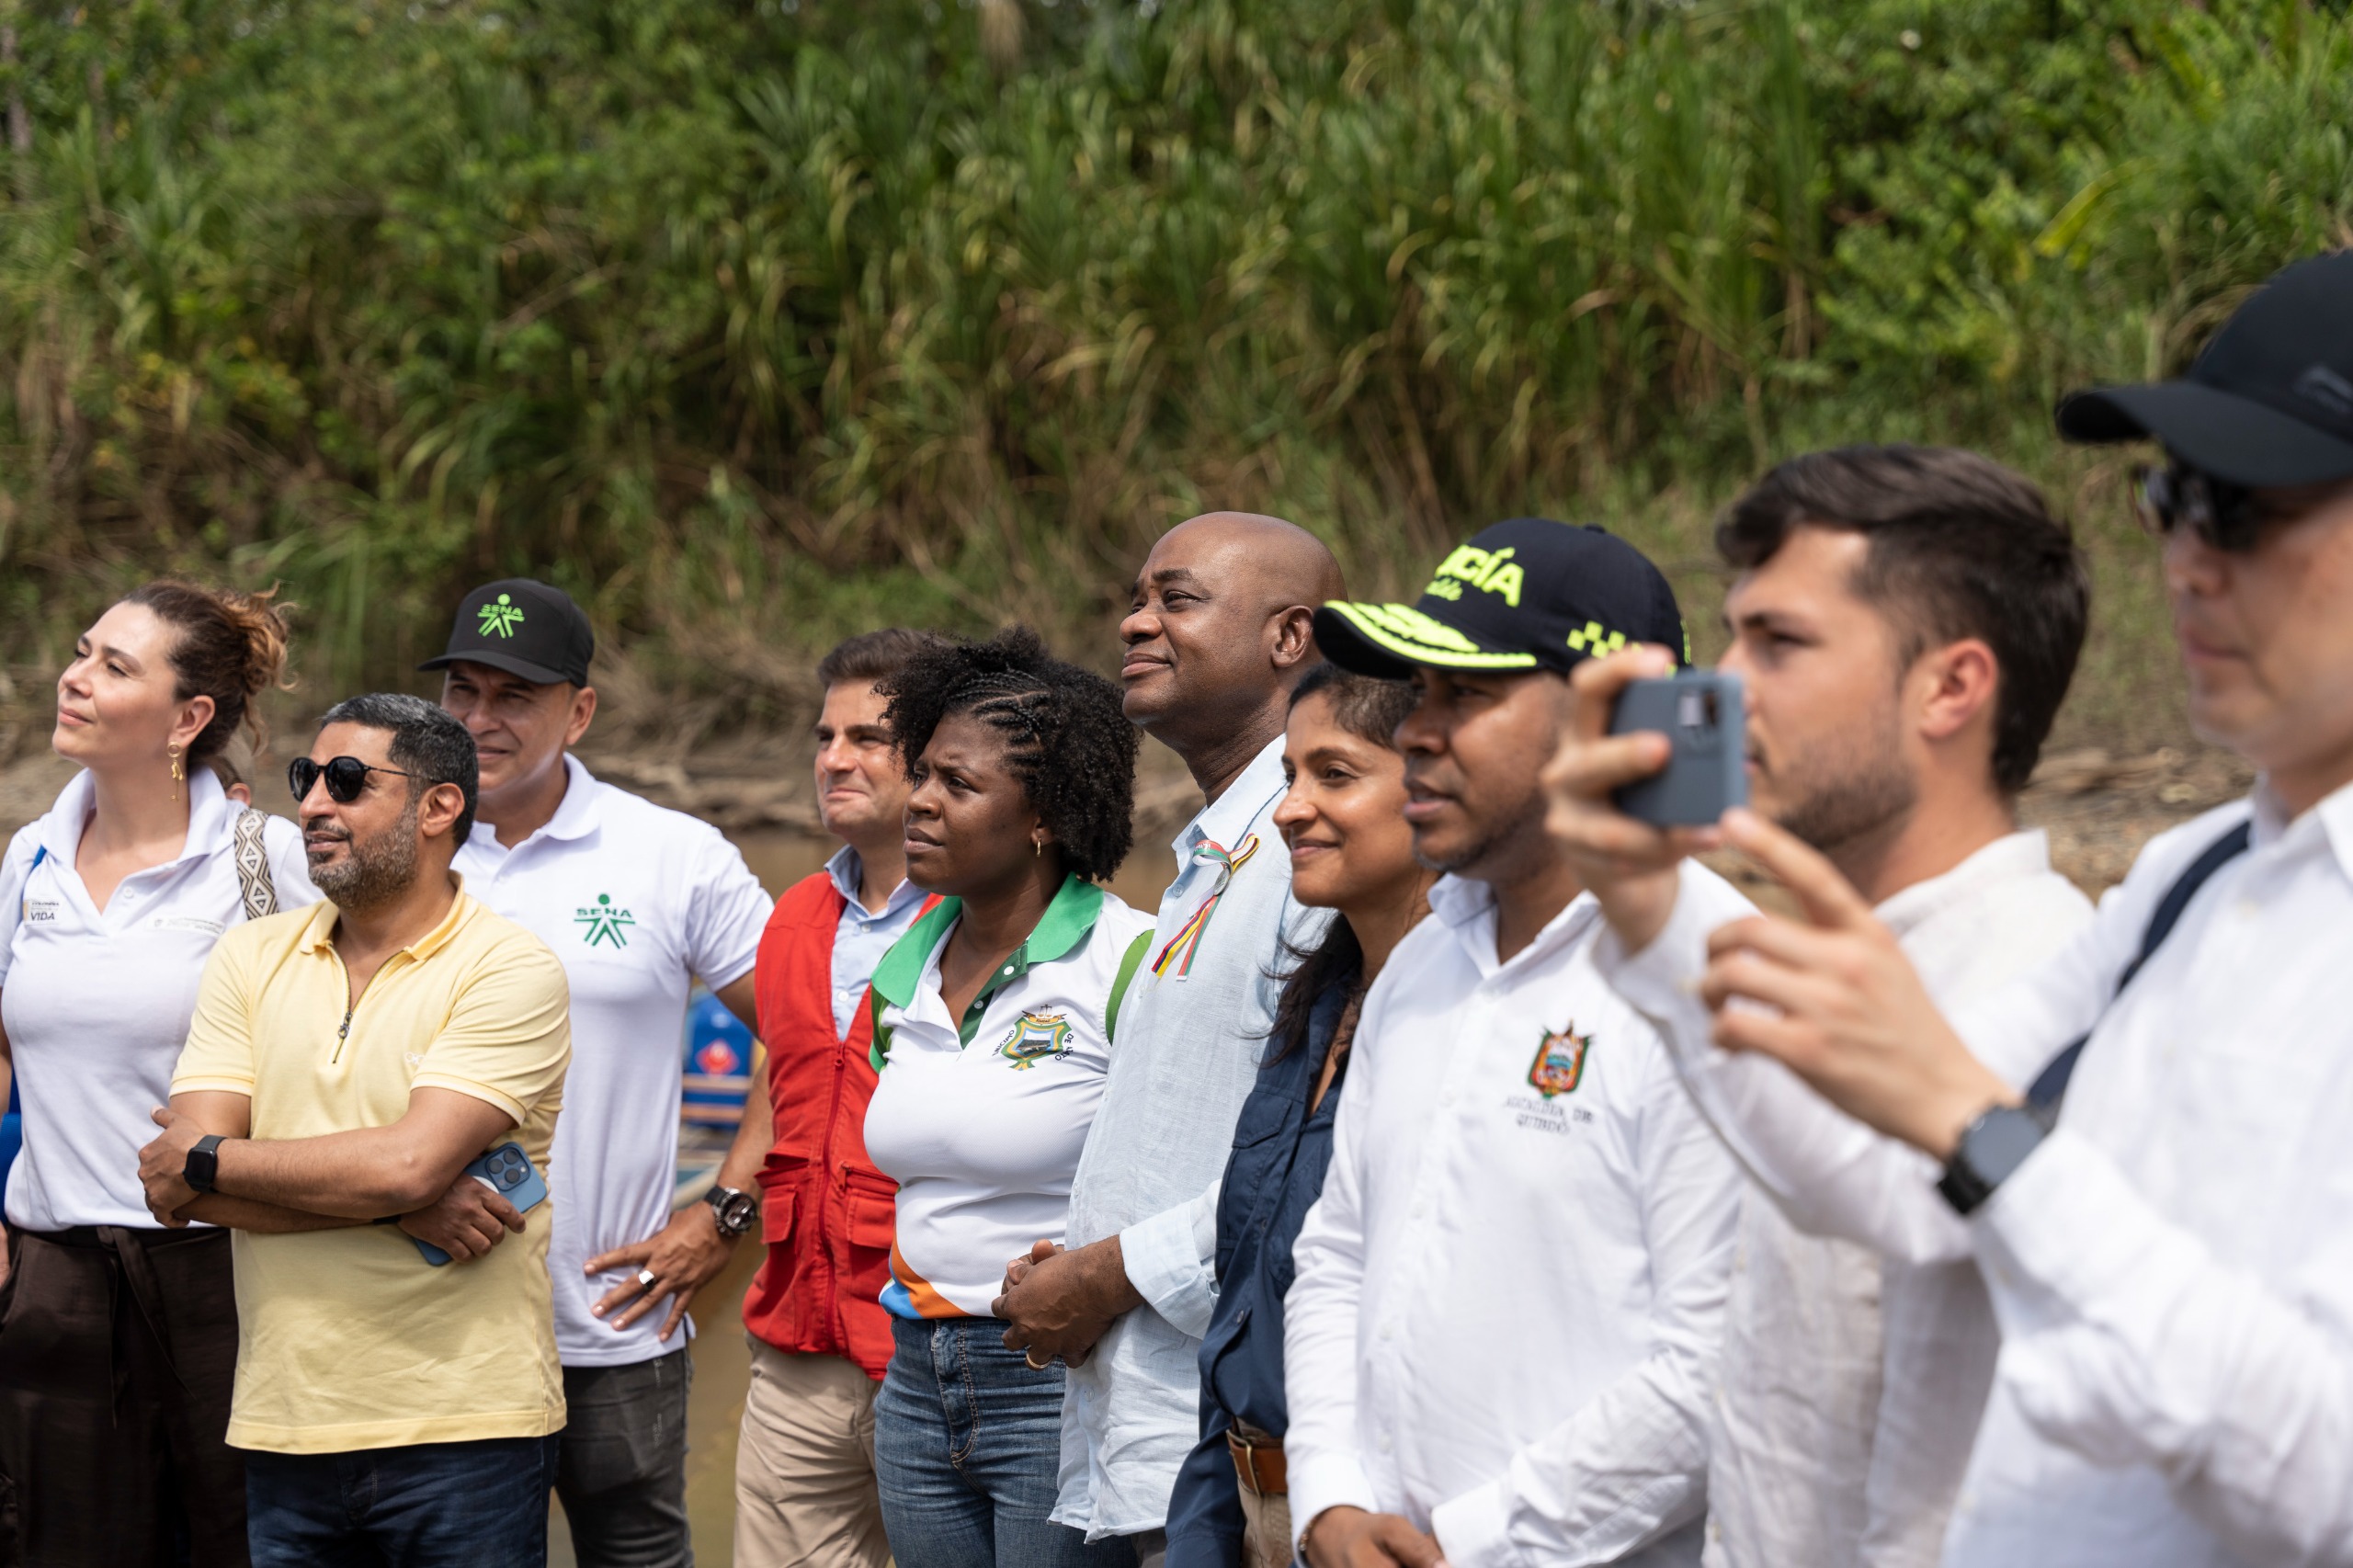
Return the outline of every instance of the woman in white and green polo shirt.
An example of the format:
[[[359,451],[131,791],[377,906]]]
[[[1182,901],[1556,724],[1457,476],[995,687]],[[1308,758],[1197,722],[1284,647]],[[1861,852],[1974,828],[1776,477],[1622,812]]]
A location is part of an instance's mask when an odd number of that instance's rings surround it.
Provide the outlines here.
[[[899,1183],[892,1276],[881,1302],[892,1313],[897,1343],[875,1406],[875,1457],[884,1521],[895,1561],[920,1568],[1110,1568],[1133,1553],[1120,1541],[1087,1546],[1080,1531],[1053,1523],[1064,1372],[1004,1346],[1005,1324],[988,1315],[1011,1258],[1063,1237],[1071,1180],[1102,1094],[1120,999],[1154,924],[1099,887],[1129,850],[1137,734],[1111,682],[1051,657],[1034,632],[1017,627],[991,641],[924,653],[887,685],[887,722],[915,782],[904,828],[908,881],[944,900],[896,944],[873,976],[874,1057],[880,1077],[864,1128],[869,1155]]]

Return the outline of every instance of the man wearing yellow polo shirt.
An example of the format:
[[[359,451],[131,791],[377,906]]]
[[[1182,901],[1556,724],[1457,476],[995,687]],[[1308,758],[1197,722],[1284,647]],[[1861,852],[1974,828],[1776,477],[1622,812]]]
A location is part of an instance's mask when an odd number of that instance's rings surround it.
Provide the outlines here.
[[[227,1440],[247,1451],[249,1540],[256,1568],[379,1560],[414,1568],[539,1568],[545,1561],[548,1494],[565,1413],[546,1265],[551,1205],[516,1207],[460,1175],[479,1155],[514,1141],[543,1176],[571,1048],[564,971],[537,938],[470,899],[449,868],[474,814],[477,762],[465,727],[431,703],[380,693],[330,710],[308,757],[291,765],[309,866],[326,903],[237,926],[209,961],[161,1136],[141,1154],[149,1205],[165,1222],[232,1226],[241,1345]],[[431,1267],[412,1236],[435,1238],[456,1261]]]

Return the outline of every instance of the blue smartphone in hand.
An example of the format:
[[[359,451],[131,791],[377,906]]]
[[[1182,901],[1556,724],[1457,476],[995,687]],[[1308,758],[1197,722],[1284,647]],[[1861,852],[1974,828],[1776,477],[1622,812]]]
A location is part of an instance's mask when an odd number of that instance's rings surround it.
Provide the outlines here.
[[[511,1141],[483,1154],[465,1167],[463,1174],[486,1183],[520,1211],[528,1211],[548,1198],[548,1188],[519,1143]],[[453,1261],[445,1250],[412,1236],[411,1240],[428,1263],[438,1267]]]

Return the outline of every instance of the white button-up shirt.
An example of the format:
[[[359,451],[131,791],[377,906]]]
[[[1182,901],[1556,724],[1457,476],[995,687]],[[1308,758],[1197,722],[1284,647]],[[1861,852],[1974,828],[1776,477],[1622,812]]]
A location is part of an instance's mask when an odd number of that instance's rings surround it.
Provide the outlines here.
[[[1072,1187],[1067,1235],[1074,1248],[1119,1233],[1127,1276],[1148,1303],[1120,1317],[1084,1364],[1068,1372],[1056,1521],[1086,1530],[1091,1540],[1160,1528],[1179,1466],[1199,1439],[1199,1344],[1215,1305],[1215,1218],[1218,1191],[1242,1105],[1255,1082],[1279,995],[1285,942],[1305,949],[1319,940],[1329,912],[1304,909],[1291,898],[1289,854],[1269,817],[1285,789],[1279,736],[1174,839],[1178,874],[1161,900],[1152,943],[1124,1000],[1104,1094]],[[1213,895],[1218,903],[1196,931],[1197,919]]]
[[[1710,1015],[1693,992],[1713,926],[1753,912],[1737,898],[1684,898],[1661,935],[1630,962],[1613,935],[1601,941],[1597,962],[1622,994],[1660,1028],[1698,1105],[1759,1179],[1745,1189],[1710,1448],[1709,1568],[1933,1568],[1993,1372],[1999,1335],[1972,1263],[1887,1261],[1859,1242],[1803,1233],[1775,1199],[1807,1182],[1806,1149],[1858,1127],[1770,1058],[1722,1052],[1709,1040]],[[2091,921],[2090,903],[2051,867],[2043,834],[2025,831],[1994,841],[1948,872],[1897,892],[1877,908],[1940,1006],[1952,1007],[1984,995],[2048,959]]]
[[[2245,801],[2207,814],[2153,840],[2084,934],[2044,968],[1952,1019],[1990,1070],[2022,1087],[2069,1041],[2092,1029],[2054,1134],[1966,1221],[1933,1191],[1936,1165],[1925,1153],[1856,1128],[1814,1153],[1857,1175],[1829,1187],[1828,1221],[1900,1257],[1978,1259],[2002,1332],[2000,1360],[1945,1545],[1948,1568],[2236,1568],[2353,1563],[2353,969],[2339,950],[2353,924],[2353,786],[2287,823],[2259,788],[2254,848],[2216,873],[2123,996],[2110,1001],[2157,904],[2190,861],[2250,812]]]
[[[1401,943],[1366,999],[1324,1188],[1296,1242],[1297,1278],[1286,1301],[1287,1457],[1293,1521],[1300,1529],[1340,1504],[1398,1514],[1432,1531],[1453,1566],[1696,1562],[1705,1482],[1706,1391],[1720,1341],[1738,1188],[1737,1168],[1691,1105],[1654,1028],[1608,985],[1591,960],[1602,923],[1591,895],[1576,898],[1509,962],[1497,961],[1494,900],[1486,885],[1447,877],[1431,892],[1432,914]],[[1689,866],[1685,884],[1720,881]]]

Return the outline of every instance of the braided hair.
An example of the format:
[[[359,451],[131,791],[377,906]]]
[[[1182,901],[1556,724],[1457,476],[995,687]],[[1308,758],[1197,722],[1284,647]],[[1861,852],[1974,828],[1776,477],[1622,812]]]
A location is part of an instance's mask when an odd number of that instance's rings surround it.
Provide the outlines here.
[[[899,671],[877,685],[888,704],[884,720],[909,775],[943,719],[967,713],[1003,736],[1007,765],[1056,842],[1070,873],[1095,882],[1109,879],[1131,846],[1134,776],[1140,736],[1122,712],[1120,691],[1111,681],[1051,655],[1036,631],[1017,625],[983,642],[947,642],[915,653]]]

